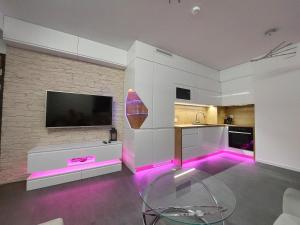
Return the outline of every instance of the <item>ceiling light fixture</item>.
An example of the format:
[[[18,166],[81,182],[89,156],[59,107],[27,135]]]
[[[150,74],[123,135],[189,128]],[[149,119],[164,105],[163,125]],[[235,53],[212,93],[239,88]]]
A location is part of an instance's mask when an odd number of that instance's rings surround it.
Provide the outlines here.
[[[293,43],[284,41],[282,42],[274,48],[272,49],[264,55],[260,57],[252,59],[251,62],[254,62],[269,58],[279,57],[281,56],[285,56],[288,58],[296,56],[297,52],[297,47],[292,45],[294,44]]]
[[[252,62],[254,62],[270,58],[278,57],[282,56],[286,56],[286,58],[290,58],[296,56],[297,52],[297,46],[293,46],[293,43],[284,41],[272,49],[262,56],[249,60]],[[274,34],[279,31],[279,28],[275,27],[270,29],[269,29],[263,34],[267,37],[271,37]]]
[[[199,14],[200,12],[200,7],[198,6],[194,6],[192,9],[192,14],[195,15]]]

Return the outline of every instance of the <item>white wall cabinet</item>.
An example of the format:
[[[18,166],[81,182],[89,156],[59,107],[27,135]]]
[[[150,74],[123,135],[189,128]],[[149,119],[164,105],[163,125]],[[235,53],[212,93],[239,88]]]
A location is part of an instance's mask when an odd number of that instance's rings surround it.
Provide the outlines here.
[[[172,82],[170,82],[174,69],[164,66],[155,63],[154,75],[153,80],[153,128],[173,128],[174,124],[174,106],[176,91],[175,93],[175,88]]]
[[[215,92],[199,89],[198,90],[198,104],[211,105],[217,105],[215,106],[221,105],[221,93]]]
[[[3,39],[8,43],[13,46],[26,48],[65,57],[78,59],[107,66],[124,69],[127,65],[127,51],[107,45],[92,41],[73,35],[48,28],[30,23],[6,16],[4,18]]]
[[[18,43],[36,47],[37,48],[44,48],[50,51],[60,51],[67,54],[77,55],[77,51],[78,37],[76,36],[61,32],[51,29],[37,25],[31,24],[20,20],[4,16],[4,26],[3,39],[9,42],[16,42]]]
[[[104,65],[107,64],[108,66],[114,63],[116,67],[124,68],[125,65],[126,67],[127,61],[127,52],[124,50],[119,49],[111,46],[106,45],[86,39],[79,37],[78,40],[78,57],[83,58],[81,59],[87,60],[93,63],[95,63],[102,62],[100,63]]]

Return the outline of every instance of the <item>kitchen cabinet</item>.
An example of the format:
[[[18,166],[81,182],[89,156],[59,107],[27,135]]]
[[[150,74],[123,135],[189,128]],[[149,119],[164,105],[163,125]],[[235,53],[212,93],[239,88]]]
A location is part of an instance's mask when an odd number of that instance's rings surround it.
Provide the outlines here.
[[[209,105],[214,105],[216,106],[221,104],[221,93],[210,91],[199,89],[198,90],[198,104]]]
[[[203,128],[198,128],[198,134],[201,138],[202,139],[198,138],[201,140],[200,145],[201,153],[205,153],[206,154],[211,153],[215,151],[219,150],[223,147],[224,143],[225,134],[224,133],[224,127],[205,127]]]
[[[170,82],[172,78],[172,74],[174,69],[164,66],[155,63],[154,69],[153,84],[153,128],[172,128],[174,124],[174,110],[175,94],[175,90],[174,83]]]
[[[133,144],[134,148],[134,155],[135,153],[134,166],[135,168],[141,166],[146,165],[153,164],[154,160],[153,153],[153,130],[151,129],[143,129],[138,130],[134,130],[135,135],[134,136],[134,140],[131,140],[135,143]]]
[[[204,126],[205,127],[193,128],[181,128],[181,138],[182,138],[181,142],[182,160],[185,160],[198,157],[204,156],[206,155],[222,149],[226,141],[225,127],[221,126],[214,127]],[[177,146],[174,148],[178,150]]]
[[[128,166],[134,173],[136,168],[147,165],[150,165],[159,163],[174,159],[174,128],[169,128],[165,129],[134,129],[136,130],[129,129],[125,129],[125,140],[123,144],[123,155],[126,155],[123,157],[125,164],[131,164]]]
[[[153,128],[153,89],[154,63],[145,60],[137,58],[131,62],[128,66],[126,72],[125,85],[124,91],[127,96],[129,89],[134,90],[142,102],[148,110],[148,114],[146,120],[142,123],[141,129],[146,128]],[[124,127],[128,128],[128,123],[126,123]]]
[[[172,129],[159,129],[153,130],[153,154],[154,162],[163,162],[169,160],[173,160],[174,158],[174,128],[170,128]]]

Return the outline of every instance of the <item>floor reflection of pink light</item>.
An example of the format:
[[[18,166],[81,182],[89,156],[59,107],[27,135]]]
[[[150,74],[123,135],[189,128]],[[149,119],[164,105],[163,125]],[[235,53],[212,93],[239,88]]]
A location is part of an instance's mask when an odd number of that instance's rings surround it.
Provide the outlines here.
[[[225,157],[233,160],[240,161],[248,163],[252,163],[255,161],[253,157],[253,156],[241,154],[242,153],[236,153],[231,151],[225,150],[220,150],[216,152],[211,154],[200,157],[187,160],[183,162],[183,166],[181,167],[185,168],[193,166],[196,164],[207,161],[217,161]]]
[[[136,168],[136,172],[140,172],[142,171],[151,169],[164,166],[173,165],[173,160],[169,160],[167,161],[158,163],[152,164],[141,166]]]

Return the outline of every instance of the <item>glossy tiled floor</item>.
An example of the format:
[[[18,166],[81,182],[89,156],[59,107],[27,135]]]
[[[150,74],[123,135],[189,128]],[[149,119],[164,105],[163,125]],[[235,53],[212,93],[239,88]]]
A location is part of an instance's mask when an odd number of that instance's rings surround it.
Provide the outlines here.
[[[48,188],[27,192],[25,190],[25,182],[16,183],[0,186],[0,225],[34,225],[58,217],[63,217],[66,225],[142,225],[141,212],[141,202],[138,192],[138,187],[142,178],[142,174],[134,175],[125,167],[123,171],[117,173]],[[234,214],[227,220],[225,224],[232,225],[271,225],[281,212],[282,197],[284,190],[288,187],[292,187],[300,189],[300,174],[285,170],[260,164],[256,164],[236,158],[225,155],[187,164],[186,167],[193,167],[202,170],[215,176],[227,184],[232,190],[236,196],[237,200],[237,207]],[[167,222],[161,222],[161,224],[170,224]],[[159,169],[161,173],[164,169]]]

